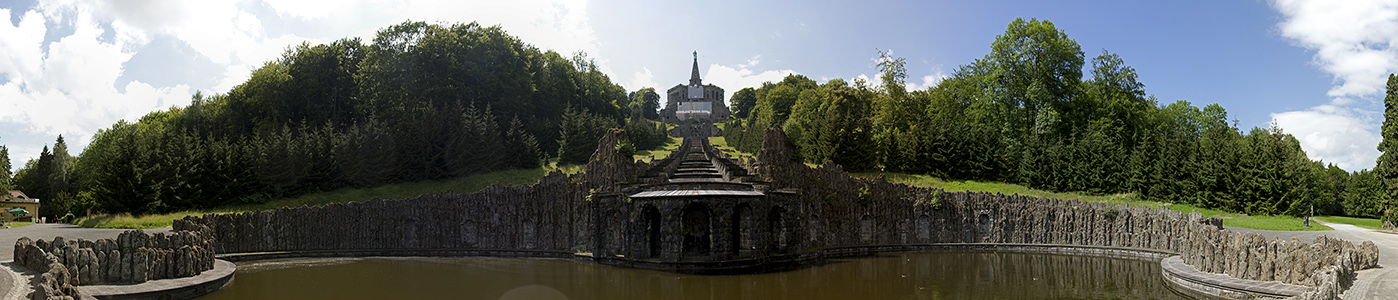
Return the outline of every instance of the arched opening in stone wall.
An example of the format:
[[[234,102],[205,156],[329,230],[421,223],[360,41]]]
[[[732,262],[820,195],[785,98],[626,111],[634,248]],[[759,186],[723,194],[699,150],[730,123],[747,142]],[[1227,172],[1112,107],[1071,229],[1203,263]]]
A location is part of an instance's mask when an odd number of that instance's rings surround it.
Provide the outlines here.
[[[526,249],[534,249],[537,247],[536,242],[538,240],[536,234],[536,228],[535,223],[531,220],[525,220],[522,224],[521,246]]]
[[[977,224],[980,230],[980,237],[982,242],[990,242],[990,233],[993,228],[993,224],[992,219],[988,212],[982,212],[978,213]]]
[[[872,241],[874,236],[873,221],[872,217],[868,215],[865,215],[860,219],[859,224],[860,236],[862,241],[867,242]]]
[[[624,212],[618,209],[610,209],[605,215],[605,223],[606,233],[604,241],[607,245],[603,246],[608,250],[604,254],[611,255],[617,254],[625,249],[625,244],[624,229],[626,218]]]
[[[746,203],[739,203],[734,209],[731,221],[732,223],[730,237],[729,249],[731,253],[736,256],[742,256],[742,250],[747,250],[752,249],[752,239],[750,235],[744,232],[751,226],[744,226],[751,217],[751,206]]]
[[[771,245],[776,252],[782,252],[786,249],[788,244],[787,233],[787,229],[784,223],[784,215],[786,210],[779,206],[775,206],[770,211],[767,218],[769,231],[771,235],[770,241]]]
[[[646,257],[651,258],[659,257],[661,250],[661,215],[658,210],[654,205],[646,204],[642,211],[643,223],[645,227],[644,231],[646,242]]]
[[[683,239],[683,253],[687,255],[708,255],[711,250],[711,220],[711,210],[703,204],[695,203],[689,205],[683,210],[681,219],[683,223],[682,231]]]
[[[817,242],[820,234],[821,233],[820,228],[819,216],[816,214],[810,214],[808,221],[807,232],[808,240],[812,243]]]
[[[930,240],[931,224],[931,218],[926,214],[920,214],[917,218],[915,224],[917,232],[917,238],[922,242],[926,242]]]

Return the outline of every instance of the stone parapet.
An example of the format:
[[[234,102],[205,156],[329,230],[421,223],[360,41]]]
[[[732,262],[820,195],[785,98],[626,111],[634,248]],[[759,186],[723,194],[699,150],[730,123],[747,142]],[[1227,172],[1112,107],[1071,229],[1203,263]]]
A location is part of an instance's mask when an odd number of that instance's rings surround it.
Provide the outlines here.
[[[31,299],[71,299],[79,296],[75,286],[112,283],[141,283],[156,279],[191,277],[214,267],[213,252],[210,248],[210,237],[203,231],[177,231],[171,234],[158,233],[150,236],[139,229],[122,233],[116,239],[82,240],[66,240],[60,236],[50,241],[40,240],[34,241],[24,236],[15,243],[14,259],[17,264],[39,273],[40,278]]]

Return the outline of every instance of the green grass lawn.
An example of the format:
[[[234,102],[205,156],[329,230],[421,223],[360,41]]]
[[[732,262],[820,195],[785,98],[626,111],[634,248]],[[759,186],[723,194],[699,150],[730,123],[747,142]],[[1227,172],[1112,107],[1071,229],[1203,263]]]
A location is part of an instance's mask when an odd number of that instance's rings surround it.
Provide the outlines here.
[[[730,153],[730,157],[745,156],[753,156],[753,154],[739,151],[735,148],[728,145],[726,142],[725,138],[720,136],[721,137],[709,137],[710,144],[721,151]]]
[[[1125,204],[1133,206],[1161,207],[1166,206],[1170,209],[1187,213],[1197,210],[1205,216],[1222,218],[1225,226],[1265,230],[1309,231],[1332,230],[1328,227],[1314,222],[1309,228],[1304,227],[1302,218],[1287,216],[1248,216],[1216,210],[1200,208],[1188,205],[1142,200],[1132,193],[1105,195],[1096,195],[1074,192],[1054,192],[1032,189],[1021,185],[996,182],[984,182],[968,180],[944,180],[926,175],[915,175],[899,173],[870,172],[872,173],[855,173],[854,176],[872,178],[882,175],[891,182],[923,187],[939,188],[951,192],[982,192],[1023,195],[1049,198],[1118,204]]]
[[[469,193],[477,191],[497,182],[504,184],[535,184],[552,168],[539,168],[523,170],[507,170],[440,180],[392,184],[369,188],[348,188],[279,199],[260,204],[242,205],[206,210],[192,210],[163,214],[152,214],[137,216],[126,214],[103,214],[77,219],[74,223],[81,226],[93,228],[118,228],[139,229],[156,228],[171,226],[173,220],[182,218],[188,215],[201,215],[209,213],[225,213],[273,209],[285,207],[316,206],[331,203],[338,203],[370,200],[374,198],[397,199],[450,190],[459,193]],[[565,168],[572,167],[581,168],[581,166],[564,165]]]
[[[1206,217],[1217,217],[1222,219],[1225,226],[1264,230],[1303,231],[1314,231],[1333,230],[1329,227],[1315,222],[1310,223],[1311,227],[1304,227],[1303,218],[1281,215],[1276,216],[1258,215],[1245,215],[1237,213],[1232,213],[1214,209],[1206,209],[1184,204],[1169,204],[1170,209],[1187,213],[1194,211],[1198,211]]]
[[[671,137],[669,142],[659,149],[649,150],[641,150],[636,153],[634,157],[635,159],[646,162],[650,162],[657,159],[662,159],[669,156],[674,151],[678,150],[679,146],[683,139]]]
[[[949,181],[926,175],[916,175],[900,173],[869,172],[871,173],[852,173],[855,177],[874,178],[882,174],[890,182],[907,184],[913,186],[938,188],[951,192],[982,192],[1008,194],[1015,194],[1038,197],[1118,204],[1127,204],[1133,206],[1161,207],[1167,204],[1162,202],[1139,200],[1132,194],[1092,195],[1074,192],[1054,192],[1032,189],[1021,185],[995,182],[984,182],[969,180],[955,180]]]
[[[93,228],[113,228],[144,229],[171,226],[173,220],[182,218],[188,215],[202,215],[210,213],[229,213],[275,209],[283,207],[317,206],[322,204],[366,201],[374,198],[391,199],[399,199],[417,196],[423,194],[450,190],[459,193],[471,193],[482,189],[496,182],[507,184],[533,184],[549,172],[559,170],[567,174],[576,174],[585,170],[585,165],[557,165],[556,160],[549,160],[542,168],[523,170],[507,170],[440,180],[392,184],[369,188],[346,188],[333,191],[314,193],[274,200],[260,204],[240,205],[204,210],[190,210],[164,214],[151,214],[136,216],[128,214],[101,214],[77,219],[74,223],[81,226]],[[645,161],[666,157],[679,147],[680,139],[673,139],[661,149],[639,151],[635,158]]]
[[[1324,222],[1330,223],[1347,224],[1370,229],[1379,229],[1383,225],[1382,221],[1378,219],[1335,216],[1318,216],[1314,218]]]
[[[7,226],[8,224],[9,228],[14,228],[26,226],[34,224],[33,222],[11,222],[6,224]]]

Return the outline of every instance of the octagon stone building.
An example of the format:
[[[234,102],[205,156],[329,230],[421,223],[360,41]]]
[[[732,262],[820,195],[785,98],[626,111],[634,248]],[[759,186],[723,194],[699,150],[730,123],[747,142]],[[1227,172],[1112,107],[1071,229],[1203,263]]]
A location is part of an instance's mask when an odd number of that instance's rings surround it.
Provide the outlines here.
[[[728,120],[730,112],[724,102],[725,92],[722,88],[712,84],[703,84],[699,74],[696,51],[692,67],[691,77],[688,85],[680,84],[669,89],[666,94],[666,107],[660,111],[661,121],[671,123],[680,123],[687,120],[701,120],[706,123],[720,122]]]

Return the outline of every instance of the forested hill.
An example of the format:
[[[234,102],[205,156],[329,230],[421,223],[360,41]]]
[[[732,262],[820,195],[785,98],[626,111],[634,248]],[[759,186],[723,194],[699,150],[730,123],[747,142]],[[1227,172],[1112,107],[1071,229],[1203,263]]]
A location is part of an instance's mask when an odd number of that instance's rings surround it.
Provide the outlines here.
[[[78,157],[70,157],[62,140],[15,175],[15,183],[33,197],[45,199],[43,216],[88,211],[146,213],[247,203],[308,192],[443,178],[510,168],[537,168],[545,158],[561,156],[563,164],[585,161],[605,128],[626,127],[640,148],[664,144],[663,126],[642,117],[654,117],[659,98],[652,88],[630,93],[613,82],[580,52],[569,58],[533,47],[497,27],[484,27],[474,24],[433,25],[422,22],[407,22],[380,30],[368,45],[356,38],[320,45],[301,44],[253,72],[248,80],[222,95],[195,95],[191,106],[150,113],[136,122],[121,121],[97,133],[90,144]]]
[[[1131,193],[1149,199],[1254,214],[1304,215],[1313,205],[1318,214],[1376,217],[1392,202],[1381,180],[1370,170],[1352,173],[1308,159],[1295,138],[1273,126],[1240,131],[1221,105],[1195,106],[1183,100],[1164,105],[1147,94],[1135,71],[1120,56],[1105,51],[1091,59],[1090,78],[1084,78],[1085,55],[1077,43],[1048,21],[1018,19],[1009,25],[1005,33],[996,37],[987,56],[957,69],[953,76],[926,90],[906,91],[904,60],[883,54],[879,64],[882,74],[879,84],[834,80],[821,84],[797,74],[780,81],[737,91],[732,98],[736,120],[725,125],[725,139],[742,151],[757,151],[764,127],[782,126],[806,163],[835,162],[852,171],[876,170],[928,174],[944,178],[1013,182],[1040,189],[1097,193]]]

